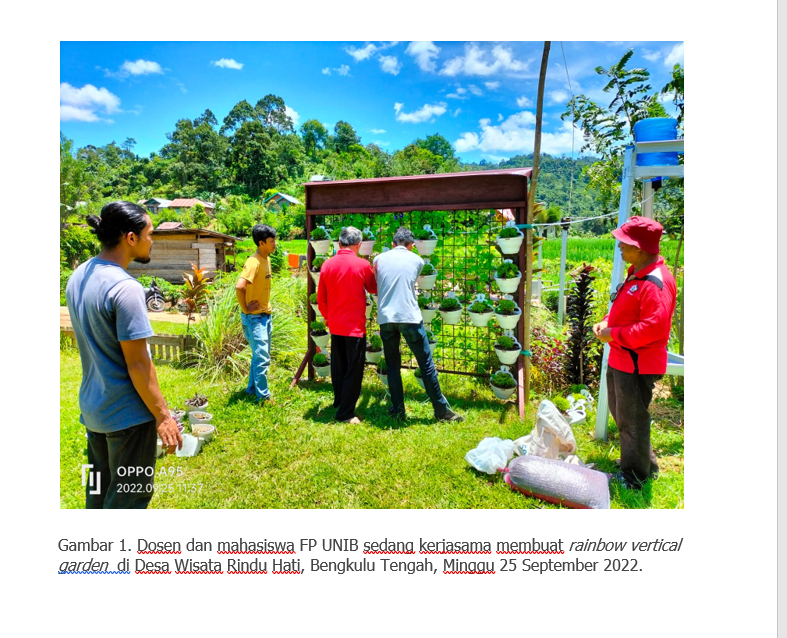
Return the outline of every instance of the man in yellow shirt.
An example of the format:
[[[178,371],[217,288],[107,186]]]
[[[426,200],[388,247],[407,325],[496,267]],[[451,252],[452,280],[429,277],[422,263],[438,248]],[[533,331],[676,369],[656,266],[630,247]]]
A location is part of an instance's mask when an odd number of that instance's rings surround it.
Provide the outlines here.
[[[270,303],[271,279],[271,268],[269,256],[276,250],[276,230],[268,225],[258,224],[252,229],[252,237],[257,250],[246,262],[236,284],[236,294],[240,306],[242,324],[245,337],[252,350],[252,358],[247,392],[263,402],[271,399],[267,376],[270,360],[270,349],[272,330],[272,309]]]

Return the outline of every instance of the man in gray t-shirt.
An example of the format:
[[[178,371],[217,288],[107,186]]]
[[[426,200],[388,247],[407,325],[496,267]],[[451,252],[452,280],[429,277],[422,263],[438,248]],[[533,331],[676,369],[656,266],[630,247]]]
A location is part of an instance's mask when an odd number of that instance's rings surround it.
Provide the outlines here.
[[[152,222],[143,208],[128,202],[111,202],[102,208],[101,217],[88,216],[87,220],[102,244],[102,253],[79,266],[67,282],[66,297],[82,363],[82,382],[79,393],[80,421],[86,426],[88,437],[88,461],[93,476],[86,487],[86,507],[91,508],[145,508],[152,497],[157,434],[170,452],[182,445],[182,438],[162,396],[145,339],[154,335],[148,320],[143,287],[124,270],[132,260],[148,263],[152,241]],[[131,476],[124,468],[135,468]]]
[[[424,264],[423,260],[412,251],[415,240],[413,233],[408,228],[400,227],[394,234],[393,249],[379,255],[373,260],[378,290],[378,308],[377,319],[384,348],[384,354],[387,365],[387,375],[392,404],[389,408],[389,413],[396,418],[405,418],[404,396],[401,374],[400,336],[404,338],[418,363],[426,391],[433,405],[435,417],[440,420],[464,422],[464,418],[451,410],[441,390],[418,303],[415,288],[416,281]]]

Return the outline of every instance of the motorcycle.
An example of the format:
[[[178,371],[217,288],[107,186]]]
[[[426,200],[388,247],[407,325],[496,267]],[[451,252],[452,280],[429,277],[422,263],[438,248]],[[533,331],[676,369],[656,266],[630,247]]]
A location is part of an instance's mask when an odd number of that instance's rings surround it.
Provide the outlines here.
[[[145,289],[146,307],[152,312],[162,312],[165,310],[166,304],[165,300],[160,290],[157,285],[155,278],[152,278],[151,285],[150,287]]]

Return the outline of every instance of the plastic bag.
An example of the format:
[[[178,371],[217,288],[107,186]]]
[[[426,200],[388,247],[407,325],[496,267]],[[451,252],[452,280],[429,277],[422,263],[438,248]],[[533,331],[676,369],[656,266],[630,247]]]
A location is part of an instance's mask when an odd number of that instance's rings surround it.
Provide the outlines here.
[[[539,405],[537,413],[536,425],[531,433],[515,440],[515,449],[518,454],[536,456],[553,459],[567,459],[576,453],[577,447],[573,432],[569,424],[553,403],[544,399]]]
[[[610,509],[609,478],[605,473],[556,460],[530,456],[524,456],[513,459],[504,478],[511,488],[533,497],[570,508]]]
[[[502,440],[497,437],[489,437],[482,440],[476,448],[466,453],[465,460],[477,470],[489,474],[495,474],[496,472],[505,468],[508,462],[514,456],[514,443],[510,439]]]

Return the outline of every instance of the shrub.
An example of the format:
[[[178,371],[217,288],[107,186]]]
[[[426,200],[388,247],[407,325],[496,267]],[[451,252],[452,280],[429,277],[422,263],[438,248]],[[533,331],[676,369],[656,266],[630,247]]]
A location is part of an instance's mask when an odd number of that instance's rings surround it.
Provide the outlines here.
[[[379,361],[377,365],[377,373],[382,375],[386,375],[387,373],[387,364],[384,357],[379,360]]]
[[[434,267],[431,263],[426,263],[423,267],[421,271],[420,276],[428,276],[433,275],[436,271]]]
[[[431,232],[423,229],[421,229],[414,232],[415,239],[422,241],[434,239]]]
[[[516,305],[514,300],[503,299],[498,302],[496,312],[502,315],[509,315],[518,314]]]
[[[433,303],[431,298],[423,295],[419,295],[417,299],[418,305],[420,309],[427,309],[429,305]]]
[[[311,294],[309,298],[310,303],[316,304],[318,303],[317,294],[316,292],[315,292]]]
[[[270,254],[270,259],[271,269],[273,273],[279,272],[283,269],[284,263],[284,255],[283,250],[277,249],[276,251]]]
[[[543,292],[541,297],[543,305],[549,310],[554,313],[558,313],[558,306],[559,292],[555,290],[551,290]]]
[[[61,265],[60,272],[60,306],[66,306],[67,304],[65,296],[65,291],[67,284],[69,278],[73,272],[73,271]]]
[[[532,326],[531,331],[531,378],[533,382],[533,387],[547,394],[551,394],[563,385],[564,378],[563,364],[565,348],[564,342],[557,338],[547,335],[543,326]]]
[[[516,228],[510,227],[503,227],[497,236],[502,239],[509,238],[513,238],[518,236],[519,232]]]
[[[312,334],[317,336],[321,336],[328,333],[325,324],[320,321],[314,321],[310,323]]]
[[[496,277],[502,279],[511,279],[521,275],[521,274],[518,268],[515,264],[506,262],[497,267]]]
[[[445,297],[441,302],[439,308],[442,311],[455,311],[461,309],[460,303],[457,298],[449,297]]]
[[[422,378],[422,373],[420,367],[414,370],[414,376],[419,379]]]
[[[585,398],[580,394],[582,390],[589,390],[588,386],[584,384],[573,384],[570,388],[570,392],[573,394],[579,394],[581,398]]]
[[[565,412],[570,409],[570,405],[569,401],[565,398],[561,396],[556,396],[551,400],[554,404],[561,412]]]
[[[193,223],[196,227],[201,228],[206,228],[210,223],[210,218],[206,212],[204,206],[199,203],[195,204],[192,216]]]
[[[163,279],[157,278],[156,282],[163,296],[167,301],[174,302],[182,296],[183,291],[182,286],[177,286],[170,283]],[[146,275],[140,275],[137,279],[142,286],[146,288],[151,286],[153,278]]]
[[[378,335],[372,335],[369,341],[368,349],[373,352],[377,352],[383,349],[383,343],[381,337]]]
[[[331,239],[334,241],[338,241],[342,231],[342,228],[336,228],[331,231]]]
[[[501,335],[497,340],[495,344],[498,349],[505,350],[512,350],[517,349],[514,340],[510,337],[505,335]]]
[[[312,230],[310,238],[311,241],[315,241],[328,239],[328,233],[322,228],[319,227]]]
[[[488,302],[477,301],[468,307],[468,311],[473,313],[482,314],[490,312],[494,309]]]
[[[101,247],[94,234],[86,227],[72,225],[62,231],[60,235],[60,243],[61,259],[67,267],[74,269],[81,263],[97,255],[100,251]]]
[[[317,256],[312,262],[312,270],[315,272],[319,272],[321,267],[325,262],[326,260],[327,259],[321,256]]]
[[[570,328],[565,363],[566,381],[570,384],[591,384],[597,379],[599,372],[591,352],[595,340],[592,333],[593,319],[595,307],[595,292],[591,285],[595,278],[592,274],[593,266],[584,265],[573,278],[572,293],[568,296],[566,313]]]
[[[503,389],[508,389],[516,387],[516,380],[509,375],[503,372],[497,372],[491,376],[490,380],[491,384],[498,388]]]
[[[314,367],[323,367],[329,365],[329,361],[326,355],[321,353],[319,353],[314,356],[313,363]]]

